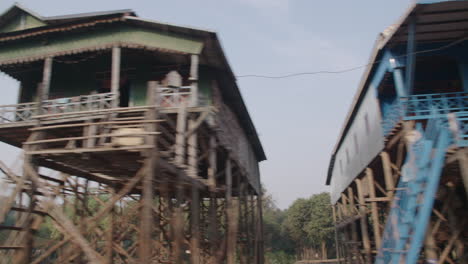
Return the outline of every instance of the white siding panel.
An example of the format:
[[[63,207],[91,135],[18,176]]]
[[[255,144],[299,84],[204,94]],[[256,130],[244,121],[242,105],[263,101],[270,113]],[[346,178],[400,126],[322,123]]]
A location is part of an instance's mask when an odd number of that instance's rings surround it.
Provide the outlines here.
[[[368,165],[379,153],[384,148],[384,141],[381,123],[381,117],[380,110],[376,96],[376,89],[373,87],[369,87],[362,101],[349,129],[346,134],[342,143],[336,154],[335,163],[333,167],[331,186],[331,194],[332,202],[335,203],[340,197],[340,193],[346,189],[349,185]],[[358,140],[359,150],[357,154],[356,152],[355,137]],[[366,115],[367,115],[370,131],[367,131],[366,124]],[[348,150],[350,160],[347,164],[346,157],[346,150]],[[343,173],[340,172],[340,159],[343,167]]]

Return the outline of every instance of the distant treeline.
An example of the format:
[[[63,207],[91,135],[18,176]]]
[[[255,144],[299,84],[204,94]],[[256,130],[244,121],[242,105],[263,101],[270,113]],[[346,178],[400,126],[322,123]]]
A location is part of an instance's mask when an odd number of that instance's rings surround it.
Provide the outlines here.
[[[330,203],[330,194],[325,193],[316,194],[307,199],[303,198],[297,199],[288,209],[282,210],[277,207],[271,195],[266,194],[264,198],[264,233],[266,258],[267,264],[291,264],[299,260],[327,259],[335,257],[334,235],[334,229],[332,215],[332,209]]]

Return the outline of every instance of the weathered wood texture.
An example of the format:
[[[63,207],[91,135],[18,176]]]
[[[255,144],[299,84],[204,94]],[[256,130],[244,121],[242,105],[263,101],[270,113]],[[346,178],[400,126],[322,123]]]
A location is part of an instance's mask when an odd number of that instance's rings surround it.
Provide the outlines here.
[[[217,134],[220,144],[228,150],[232,154],[232,158],[238,162],[241,170],[245,172],[251,184],[259,194],[260,190],[260,186],[258,162],[252,147],[247,138],[245,132],[241,127],[238,118],[228,106],[223,101],[219,92],[217,87],[214,87],[214,106],[217,108],[218,112],[215,116],[215,122],[219,129]]]

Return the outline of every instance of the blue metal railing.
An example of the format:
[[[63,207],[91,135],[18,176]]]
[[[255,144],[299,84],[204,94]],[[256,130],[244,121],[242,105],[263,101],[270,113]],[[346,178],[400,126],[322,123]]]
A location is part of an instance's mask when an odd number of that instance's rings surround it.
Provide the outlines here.
[[[455,92],[453,93],[445,93],[429,94],[413,95],[406,97],[400,99],[404,109],[404,120],[411,120],[435,118],[454,112],[468,111],[468,92]]]
[[[461,147],[468,147],[468,111],[464,111],[464,112],[455,113],[456,131],[453,132],[456,133],[455,138],[456,136],[457,145]]]
[[[388,136],[398,122],[402,120],[417,120],[444,117],[450,113],[454,113],[468,111],[468,92],[454,92],[452,93],[422,94],[407,96],[409,97],[402,97],[394,102],[383,111],[383,116],[382,127],[384,136]]]

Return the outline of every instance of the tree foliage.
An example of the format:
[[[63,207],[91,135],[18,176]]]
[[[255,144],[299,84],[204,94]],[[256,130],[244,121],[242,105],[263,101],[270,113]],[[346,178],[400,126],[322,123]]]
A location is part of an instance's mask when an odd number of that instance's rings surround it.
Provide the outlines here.
[[[332,217],[332,210],[330,204],[330,197],[328,193],[322,193],[313,195],[308,199],[303,198],[297,199],[288,209],[284,210],[278,209],[275,204],[270,194],[264,198],[264,219],[265,241],[266,256],[270,263],[294,263],[286,256],[296,256],[296,258],[316,256],[323,258],[327,257],[327,249],[333,254],[334,245],[334,229]]]

